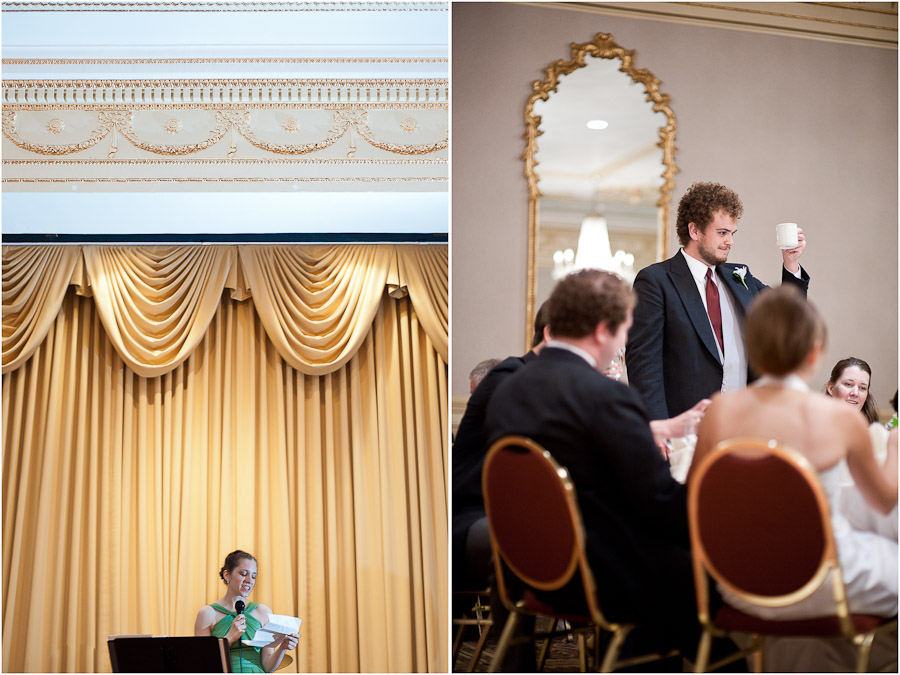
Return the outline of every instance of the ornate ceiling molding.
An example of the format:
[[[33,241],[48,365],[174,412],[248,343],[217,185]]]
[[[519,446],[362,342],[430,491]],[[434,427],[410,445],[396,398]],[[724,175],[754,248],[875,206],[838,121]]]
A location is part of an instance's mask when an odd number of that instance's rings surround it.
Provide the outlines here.
[[[2,2],[2,12],[50,12],[54,11],[109,12],[183,12],[187,11],[208,12],[321,12],[325,11],[342,12],[385,12],[408,11],[430,12],[447,11],[447,3],[428,2],[222,2],[74,2],[58,1],[60,2]]]
[[[231,57],[209,58],[182,58],[46,58],[20,59],[14,58],[2,59],[2,65],[110,65],[171,64],[356,64],[447,64],[449,59],[441,57],[294,57],[285,58],[265,57],[251,57],[243,58]]]
[[[747,2],[725,3],[685,2],[537,2],[524,4],[549,8],[706,26],[763,33],[789,35],[824,41],[858,44],[897,50],[898,40],[898,11],[895,3],[873,3],[863,2],[841,3],[811,2]]]
[[[135,103],[174,103],[213,102],[221,103],[266,102],[282,104],[295,103],[337,103],[386,102],[447,103],[449,96],[448,79],[367,80],[335,79],[303,80],[277,79],[209,80],[60,80],[2,80],[2,103],[92,103],[96,104]]]
[[[448,84],[446,79],[396,80],[272,80],[87,80],[9,80],[3,82],[2,143],[4,184],[57,184],[63,182],[214,182],[269,181],[273,183],[362,180],[445,182],[448,175]]]

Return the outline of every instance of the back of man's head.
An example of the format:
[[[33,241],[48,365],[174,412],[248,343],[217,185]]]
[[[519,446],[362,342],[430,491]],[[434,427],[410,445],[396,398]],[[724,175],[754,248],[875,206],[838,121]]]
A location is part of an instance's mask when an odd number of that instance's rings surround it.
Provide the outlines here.
[[[635,302],[635,296],[629,285],[617,275],[606,271],[595,269],[582,269],[567,276],[558,282],[549,299],[548,323],[551,335],[555,338],[565,338],[576,339],[584,337],[592,333],[598,324],[605,321],[610,332],[615,332],[626,319]]]
[[[545,300],[541,305],[536,313],[533,328],[533,336],[531,348],[534,348],[541,344],[544,340],[544,329],[548,324],[549,304],[549,300]]]
[[[470,386],[470,393],[473,393],[474,391],[489,372],[501,362],[501,359],[497,358],[491,358],[480,362],[469,372]]]

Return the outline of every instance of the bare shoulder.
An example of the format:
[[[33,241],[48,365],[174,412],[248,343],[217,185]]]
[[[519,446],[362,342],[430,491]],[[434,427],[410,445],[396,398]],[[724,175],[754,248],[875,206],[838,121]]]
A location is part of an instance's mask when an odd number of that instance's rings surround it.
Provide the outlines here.
[[[744,398],[744,390],[740,390],[725,393],[721,392],[714,393],[711,397],[711,402],[705,411],[704,416],[709,416],[711,420],[717,420],[722,417],[728,417],[733,410],[738,410],[743,409],[746,405]]]
[[[208,634],[208,632],[216,622],[216,611],[209,605],[205,605],[198,611],[195,623],[195,634]]]
[[[268,616],[274,613],[269,607],[261,603],[254,609],[254,612],[261,621],[261,625],[265,625],[269,621]]]
[[[811,394],[807,400],[813,424],[817,427],[819,432],[827,437],[835,438],[836,433],[838,437],[846,439],[867,435],[868,431],[865,417],[854,407],[842,402],[824,395]]]
[[[212,622],[215,618],[216,612],[211,605],[204,605],[198,612],[197,617],[198,621],[202,620]]]
[[[842,425],[847,425],[851,427],[865,428],[866,424],[864,416],[855,408],[843,402],[827,396],[812,394],[808,399],[815,412],[830,420]]]

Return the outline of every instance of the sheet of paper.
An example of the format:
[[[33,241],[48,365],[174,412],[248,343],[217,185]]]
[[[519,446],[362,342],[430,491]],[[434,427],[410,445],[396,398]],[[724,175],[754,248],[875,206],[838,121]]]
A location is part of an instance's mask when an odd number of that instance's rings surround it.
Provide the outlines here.
[[[242,639],[242,644],[252,647],[261,647],[269,645],[275,638],[274,634],[264,629],[260,629],[256,631],[253,640]]]
[[[284,615],[270,614],[269,621],[262,630],[273,633],[288,634],[300,632],[301,618]]]

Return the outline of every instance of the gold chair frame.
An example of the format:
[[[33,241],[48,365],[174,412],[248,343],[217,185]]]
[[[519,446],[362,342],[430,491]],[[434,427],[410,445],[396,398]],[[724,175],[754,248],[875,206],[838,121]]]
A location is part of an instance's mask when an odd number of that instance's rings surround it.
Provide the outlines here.
[[[470,626],[476,626],[479,631],[479,637],[472,655],[469,660],[466,672],[473,673],[482,653],[493,622],[490,612],[490,606],[483,603],[483,598],[490,596],[491,590],[489,588],[475,591],[454,591],[452,595],[463,596],[473,596],[475,601],[471,611],[473,617],[465,616],[452,619],[452,624],[459,627],[454,642],[451,670],[453,670],[461,648],[465,631]]]
[[[485,507],[489,525],[499,598],[510,613],[502,632],[489,671],[495,673],[512,641],[512,636],[520,616],[537,614],[527,609],[523,600],[512,602],[504,582],[504,564],[526,584],[544,590],[557,590],[570,581],[576,571],[580,572],[592,624],[568,630],[556,631],[558,620],[554,618],[549,630],[519,640],[525,643],[545,638],[538,660],[538,671],[542,670],[552,638],[574,633],[578,636],[580,668],[581,672],[586,672],[586,633],[594,636],[594,667],[599,666],[599,672],[607,673],[623,667],[632,666],[679,655],[676,649],[663,654],[650,654],[619,660],[618,655],[628,634],[635,628],[635,624],[607,621],[596,599],[596,583],[586,556],[583,524],[574,486],[565,467],[558,464],[549,452],[528,437],[512,435],[501,438],[492,445],[486,456],[482,476],[483,494],[488,495],[487,478],[495,457],[508,447],[519,447],[543,459],[559,479],[574,530],[574,542],[566,572],[550,584],[532,579],[515,568],[503,551],[495,535],[491,515],[490,500],[485,498]],[[600,658],[600,631],[613,633],[601,663]]]
[[[713,664],[708,664],[712,637],[727,637],[731,632],[717,626],[710,615],[707,576],[735,595],[749,602],[766,607],[784,607],[805,599],[826,582],[830,574],[837,619],[843,636],[857,648],[856,672],[866,672],[872,645],[876,635],[897,628],[897,618],[886,621],[874,629],[863,633],[857,632],[853,625],[830,521],[830,508],[816,471],[808,459],[796,451],[773,440],[741,437],[721,442],[701,461],[688,486],[688,510],[693,566],[699,618],[703,631],[698,649],[694,672],[699,673],[714,670],[741,657],[753,656],[754,672],[761,672],[765,646],[766,634],[751,634],[752,642],[750,646]],[[718,571],[709,559],[699,533],[699,492],[704,478],[715,462],[726,456],[736,454],[751,456],[774,456],[792,465],[806,481],[816,500],[825,541],[819,565],[808,581],[800,588],[782,596],[763,596],[747,592],[737,587]]]

